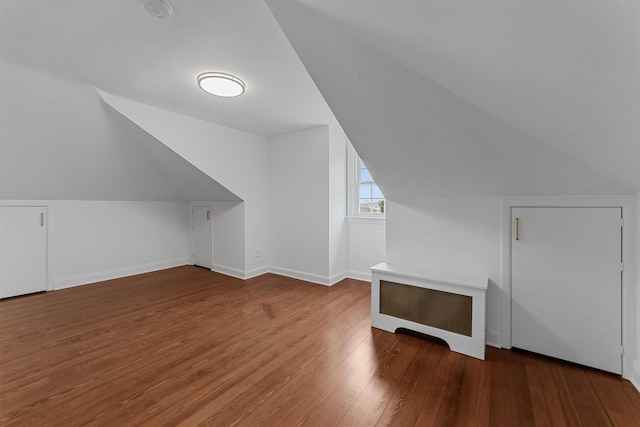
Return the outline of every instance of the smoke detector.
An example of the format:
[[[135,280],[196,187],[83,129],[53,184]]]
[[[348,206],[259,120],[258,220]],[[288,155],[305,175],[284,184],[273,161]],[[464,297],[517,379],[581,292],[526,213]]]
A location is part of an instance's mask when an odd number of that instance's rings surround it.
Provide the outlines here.
[[[145,0],[143,4],[145,9],[150,15],[155,17],[159,19],[168,20],[172,17],[172,8],[168,3],[163,0]]]

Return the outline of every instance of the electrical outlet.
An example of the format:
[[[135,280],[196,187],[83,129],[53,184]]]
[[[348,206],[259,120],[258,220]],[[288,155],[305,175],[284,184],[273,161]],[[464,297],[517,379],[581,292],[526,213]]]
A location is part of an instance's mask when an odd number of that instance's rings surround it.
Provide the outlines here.
[[[262,255],[262,248],[258,247],[256,248],[255,249],[255,257],[261,257]]]

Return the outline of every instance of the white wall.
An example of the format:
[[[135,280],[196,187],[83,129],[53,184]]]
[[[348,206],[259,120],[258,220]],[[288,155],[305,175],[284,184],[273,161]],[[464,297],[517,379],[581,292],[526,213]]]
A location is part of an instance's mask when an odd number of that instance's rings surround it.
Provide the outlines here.
[[[189,220],[187,203],[166,201],[154,202],[106,201],[10,201],[0,201],[1,205],[48,205],[48,267],[49,289],[59,289],[187,264],[189,260]]]
[[[367,281],[371,280],[370,267],[385,260],[386,248],[386,217],[365,217],[358,214],[359,209],[358,166],[358,156],[352,145],[348,144],[347,153],[347,191],[348,195],[347,202],[347,238],[348,244],[347,263],[348,277]]]
[[[509,203],[551,206],[623,206],[625,221],[623,240],[623,249],[625,268],[623,278],[623,341],[625,348],[623,375],[628,378],[632,377],[634,371],[632,367],[637,358],[638,321],[636,312],[639,306],[637,292],[639,284],[636,273],[636,263],[640,262],[636,254],[637,239],[636,222],[638,218],[636,211],[637,200],[632,204],[628,198],[621,197],[605,198],[580,197],[576,198],[524,199],[468,198],[419,199],[388,201],[387,222],[387,262],[430,269],[461,272],[485,276],[490,279],[487,300],[487,338],[489,345],[510,346],[510,325],[508,291],[510,284],[510,250],[509,246],[510,224]],[[637,362],[634,374],[638,377]]]
[[[92,88],[63,80],[8,63],[0,60],[0,199],[61,200],[180,200],[181,196],[167,181],[162,172],[147,156],[125,129],[115,126]]]
[[[636,328],[637,326],[636,335],[636,356],[633,368],[633,372],[632,381],[639,392],[640,390],[640,192],[636,196],[636,238],[635,242],[636,246]]]
[[[244,275],[245,257],[244,248],[245,237],[244,216],[245,211],[243,202],[212,202],[210,205],[212,209],[213,233],[213,270],[226,274],[242,278]]]
[[[489,198],[453,198],[449,199],[426,199],[394,201],[387,201],[387,238],[386,258],[387,262],[427,269],[465,273],[486,276],[490,281],[487,297],[487,327],[490,339],[495,341],[500,332],[501,288],[501,203],[499,199]]]
[[[323,126],[269,138],[269,192],[270,196],[269,213],[271,256],[272,271],[283,274],[323,283],[329,276],[329,234],[328,211],[329,198],[328,155],[329,127]]]
[[[348,269],[347,259],[348,241],[346,218],[347,208],[347,149],[348,141],[346,136],[338,124],[329,126],[329,141],[328,176],[329,180],[328,199],[329,242],[329,270],[330,282],[332,283],[345,277]]]
[[[347,259],[348,267],[347,277],[368,281],[372,280],[369,268],[377,263],[385,261],[386,247],[386,220],[382,219],[354,218],[347,219],[348,251]]]
[[[98,92],[109,105],[212,178],[244,201],[244,239],[242,277],[249,277],[267,271],[270,254],[268,232],[269,225],[268,216],[269,196],[268,173],[268,143],[266,137],[245,132],[168,111],[104,93]],[[263,256],[259,257],[254,256],[256,248],[261,248]],[[231,266],[221,266],[236,269]]]

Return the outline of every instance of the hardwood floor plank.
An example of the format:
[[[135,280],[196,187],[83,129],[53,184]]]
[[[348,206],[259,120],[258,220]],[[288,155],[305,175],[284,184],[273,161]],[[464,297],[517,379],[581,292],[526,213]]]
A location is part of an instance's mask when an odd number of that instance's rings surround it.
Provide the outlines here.
[[[485,362],[451,352],[445,347],[413,337],[389,333],[370,327],[370,284],[348,279],[329,288],[271,274],[244,281],[194,267],[181,267],[96,284],[0,301],[0,426],[150,425],[330,426],[535,425],[640,425],[640,396],[627,380],[527,354],[488,348]]]
[[[441,364],[445,354],[449,352],[449,349],[441,345],[425,342],[423,346],[423,350],[418,352],[414,358],[419,375],[417,380],[410,389],[403,406],[396,411],[394,407],[394,412],[390,420],[386,419],[383,413],[378,423],[380,425],[389,425],[406,426],[419,425],[417,420],[425,401],[430,398],[430,394],[426,392],[432,388],[432,382],[437,372],[442,369]]]
[[[347,369],[337,373],[341,380],[320,399],[298,425],[314,425],[333,426],[338,425],[362,391],[378,371],[378,365],[383,364],[388,359],[396,344],[398,336],[370,328],[371,333],[347,358]]]
[[[468,402],[459,402],[465,370],[464,367],[466,357],[458,354],[452,354],[452,363],[446,385],[441,399],[442,401],[439,407],[436,421],[436,425],[448,426],[455,425],[456,412]]]
[[[590,372],[578,366],[568,365],[562,369],[562,375],[571,391],[571,401],[576,410],[581,425],[586,426],[596,426],[603,427],[612,425],[601,400],[597,398],[588,378],[597,374],[597,372]]]
[[[350,426],[359,424],[366,425],[375,425],[389,402],[394,402],[392,398],[396,391],[401,385],[410,362],[414,357],[421,343],[415,338],[399,335],[397,341],[385,359],[381,359],[373,376],[337,425]]]
[[[324,396],[343,379],[342,373],[349,371],[349,356],[370,334],[370,323],[367,318],[357,324],[347,325],[343,341],[335,336],[330,346],[320,346],[314,362],[310,367],[311,373],[299,376],[296,381],[292,381],[286,386],[274,393],[255,411],[244,418],[236,420],[236,425],[297,425],[304,419],[318,400],[318,396]]]
[[[432,378],[432,380],[427,386],[428,391],[423,402],[420,412],[417,417],[415,425],[433,426],[438,425],[437,422],[440,407],[443,402],[442,397],[446,390],[445,388],[452,370],[453,363],[455,359],[455,355],[448,351],[442,354],[442,359],[435,374]]]
[[[490,410],[491,390],[485,385],[490,383],[492,365],[486,366],[485,362],[477,359],[466,357],[464,360],[464,374],[459,389],[459,395],[456,400],[457,404],[453,408],[453,419],[450,425],[462,426],[469,425],[472,419],[472,425],[483,426],[490,425]]]
[[[633,420],[626,418],[626,414],[630,414],[634,412],[635,408],[632,401],[630,401],[624,391],[626,381],[620,379],[610,375],[600,372],[595,372],[596,375],[589,375],[588,380],[598,399],[603,402],[603,407],[612,425],[616,425],[633,424]]]
[[[214,425],[231,425],[238,419],[238,414],[246,415],[254,410],[261,403],[261,397],[267,396],[283,387],[294,377],[308,373],[310,369],[309,365],[318,352],[318,338],[315,334],[301,333],[300,326],[304,332],[316,328],[322,329],[325,323],[332,321],[327,315],[315,312],[298,321],[295,329],[274,335],[277,339],[274,345],[279,348],[286,348],[287,352],[282,352],[275,358],[266,363],[261,363],[258,369],[254,370],[243,381],[242,387],[235,387],[232,393],[226,393],[222,402],[218,401],[205,405],[193,416],[194,420],[202,421]],[[337,300],[338,311],[343,312],[355,302],[347,298]],[[223,403],[223,409],[216,411],[214,415],[208,416],[212,412],[210,408],[219,404]],[[320,341],[325,344],[324,340]]]
[[[491,350],[487,359],[492,363],[492,376],[491,389],[492,395],[490,411],[490,419],[503,420],[504,425],[533,426],[534,422],[533,409],[528,385],[523,353],[512,351],[508,352],[502,351],[495,351]]]
[[[431,348],[423,346],[421,341],[415,354],[405,372],[402,376],[396,389],[389,399],[384,410],[377,421],[376,426],[391,426],[398,422],[400,416],[403,412],[407,412],[408,417],[412,411],[417,418],[417,415],[422,399],[418,405],[408,397],[415,394],[415,388],[420,378],[420,374],[424,370],[424,366],[428,359],[428,355],[431,354]],[[407,405],[412,405],[412,408],[406,409]],[[412,419],[408,424],[414,424]],[[419,338],[413,338],[415,341]]]
[[[540,426],[559,427],[573,425],[567,423],[562,406],[563,402],[567,403],[569,396],[560,394],[557,382],[549,368],[549,363],[543,363],[543,360],[538,357],[530,356],[525,358],[525,364],[531,397],[535,425]],[[571,422],[576,423],[578,418],[572,417]]]

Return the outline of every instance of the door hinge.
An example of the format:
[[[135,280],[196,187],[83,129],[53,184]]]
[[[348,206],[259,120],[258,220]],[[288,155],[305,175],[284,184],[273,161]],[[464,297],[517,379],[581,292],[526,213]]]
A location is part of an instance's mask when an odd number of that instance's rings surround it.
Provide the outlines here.
[[[620,223],[621,227],[624,227],[624,218],[620,218]]]
[[[625,351],[624,346],[621,346],[621,354],[624,355],[625,353]]]
[[[620,263],[620,271],[624,271],[624,263]]]

